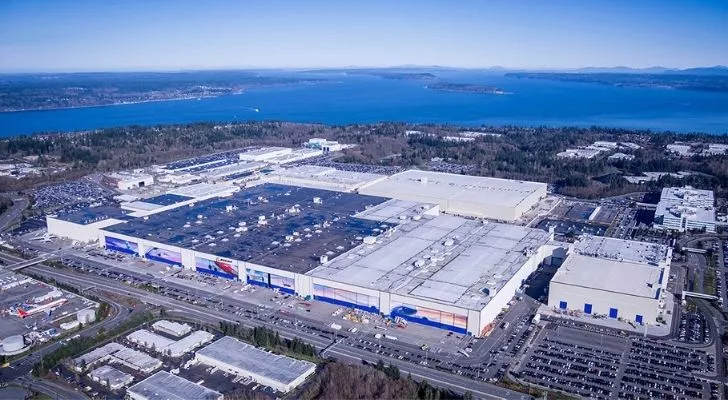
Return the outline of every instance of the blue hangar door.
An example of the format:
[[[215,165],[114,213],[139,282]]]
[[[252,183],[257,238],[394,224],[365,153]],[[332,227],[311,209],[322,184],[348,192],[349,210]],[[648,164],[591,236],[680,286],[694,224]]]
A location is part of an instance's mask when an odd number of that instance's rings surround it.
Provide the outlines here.
[[[609,317],[612,318],[617,318],[618,316],[618,309],[614,308],[610,308],[609,313]]]
[[[592,312],[592,304],[585,303],[584,306],[584,313],[589,314],[593,313]]]

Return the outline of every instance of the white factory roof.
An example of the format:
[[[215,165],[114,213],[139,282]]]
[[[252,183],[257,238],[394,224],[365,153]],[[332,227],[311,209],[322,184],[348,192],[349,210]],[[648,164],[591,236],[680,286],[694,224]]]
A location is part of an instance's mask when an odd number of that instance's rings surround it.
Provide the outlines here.
[[[215,178],[224,177],[230,175],[253,171],[261,169],[267,165],[267,164],[260,162],[242,162],[235,164],[227,165],[216,168],[210,169],[205,171],[200,174],[210,179]]]
[[[160,351],[166,348],[171,345],[175,341],[165,337],[149,331],[145,329],[141,329],[130,333],[132,334],[127,335],[127,339],[133,342],[142,344],[146,347],[150,348],[154,347],[156,349]]]
[[[165,350],[169,351],[169,354],[174,357],[190,351],[200,345],[208,342],[214,339],[214,335],[206,331],[198,330],[181,339],[170,344]]]
[[[658,295],[658,289],[661,285],[660,279],[664,269],[655,266],[602,258],[586,256],[578,254],[570,254],[564,261],[550,282],[553,282],[623,294],[655,299]]]
[[[277,164],[284,164],[318,156],[323,154],[322,150],[305,148],[293,150],[289,153],[274,156],[266,159],[267,162]]]
[[[441,204],[445,202],[463,202],[486,208],[491,205],[505,207],[515,207],[537,191],[546,191],[546,183],[502,179],[416,170],[409,170],[391,176],[384,180],[365,187],[360,193],[365,194],[381,195],[386,197],[401,198],[402,194],[416,195],[421,201]]]
[[[685,216],[689,219],[699,221],[715,222],[714,195],[712,191],[695,189],[691,187],[672,187],[663,189],[656,211],[656,216],[671,215],[675,217]]]
[[[224,396],[220,393],[165,371],[160,371],[146,379],[128,388],[127,392],[136,398],[141,398],[149,400],[185,400],[194,399],[207,400],[220,399]]]
[[[152,357],[147,354],[130,348],[125,347],[113,354],[114,358],[134,366],[140,370],[148,370],[153,369],[162,364],[158,359]]]
[[[104,365],[90,372],[89,375],[93,378],[101,382],[109,382],[110,386],[114,387],[125,384],[133,380],[133,376],[108,365]]]
[[[491,300],[486,291],[492,296],[504,286],[521,268],[532,254],[549,241],[550,235],[545,231],[512,225],[493,223],[483,223],[454,216],[442,215],[436,217],[421,215],[419,220],[398,220],[399,226],[378,237],[374,245],[361,245],[307,273],[312,276],[333,281],[469,309],[480,310]],[[386,217],[386,209],[374,211]],[[407,205],[394,203],[394,207]],[[409,212],[419,211],[416,207]]]
[[[227,365],[242,371],[247,371],[280,383],[284,386],[289,385],[301,376],[308,373],[316,365],[310,362],[298,360],[282,355],[278,355],[262,350],[231,337],[226,336],[197,351],[197,354]]]
[[[133,181],[142,180],[153,179],[153,176],[149,174],[141,172],[122,171],[106,174],[107,177],[121,181]]]
[[[265,177],[266,181],[283,183],[290,182],[294,184],[307,187],[322,188],[338,187],[352,190],[361,186],[385,179],[385,175],[370,173],[344,171],[333,168],[311,165],[303,165],[295,167],[275,170]]]
[[[240,190],[240,188],[236,186],[221,184],[198,183],[192,185],[184,186],[170,190],[166,193],[177,195],[191,197],[198,199],[205,199],[217,196],[223,196],[231,194]]]
[[[83,363],[89,365],[103,358],[113,354],[123,349],[126,349],[126,347],[120,344],[112,342],[93,350],[74,359],[74,363],[77,365],[81,365]]]
[[[652,243],[627,240],[613,238],[592,236],[585,235],[580,240],[575,243],[573,251],[581,255],[614,260],[642,264],[648,264],[655,265],[667,262],[670,255],[668,246]]]
[[[152,327],[156,330],[164,331],[168,333],[173,333],[177,336],[181,336],[191,331],[191,327],[189,324],[183,323],[174,322],[166,320],[161,320],[152,324]]]
[[[265,147],[257,149],[245,151],[240,154],[247,157],[251,157],[264,156],[269,154],[286,153],[293,151],[292,149],[284,147]]]

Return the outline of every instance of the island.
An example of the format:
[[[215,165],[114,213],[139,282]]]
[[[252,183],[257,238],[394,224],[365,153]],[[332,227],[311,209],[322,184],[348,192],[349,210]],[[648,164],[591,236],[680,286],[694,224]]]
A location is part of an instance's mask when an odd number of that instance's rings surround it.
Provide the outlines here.
[[[485,85],[457,83],[441,82],[426,85],[428,89],[443,91],[475,93],[480,94],[489,94],[496,95],[511,94],[498,87]]]
[[[716,92],[728,92],[728,75],[710,75],[690,74],[685,72],[673,73],[537,73],[524,72],[520,73],[509,73],[504,76],[525,79],[538,79],[564,82],[589,83],[608,85],[618,87],[637,87]]]

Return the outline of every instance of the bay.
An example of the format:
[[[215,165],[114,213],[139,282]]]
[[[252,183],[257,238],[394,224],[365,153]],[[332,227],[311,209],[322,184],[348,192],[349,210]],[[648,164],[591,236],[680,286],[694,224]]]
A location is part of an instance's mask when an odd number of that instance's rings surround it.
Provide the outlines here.
[[[613,86],[512,78],[502,74],[446,71],[437,74],[441,81],[495,86],[513,94],[500,95],[439,91],[426,88],[427,81],[395,80],[363,75],[349,75],[341,73],[306,73],[306,77],[328,79],[325,83],[253,89],[241,94],[211,98],[154,102],[84,108],[0,113],[0,137],[47,132],[66,132],[136,124],[149,125],[211,121],[229,122],[255,120],[272,120],[334,124],[369,123],[388,121],[419,123],[438,123],[476,127],[482,125],[561,126],[599,126],[681,132],[728,133],[728,93],[715,93],[678,90]]]

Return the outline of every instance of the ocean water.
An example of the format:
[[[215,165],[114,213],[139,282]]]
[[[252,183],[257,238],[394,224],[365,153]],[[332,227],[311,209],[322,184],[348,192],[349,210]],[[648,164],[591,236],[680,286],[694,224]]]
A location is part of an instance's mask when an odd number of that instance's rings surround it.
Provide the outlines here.
[[[425,88],[426,82],[388,80],[370,76],[353,76],[341,74],[306,74],[307,77],[330,79],[325,83],[250,90],[242,94],[211,98],[58,110],[0,113],[0,137],[43,132],[64,132],[134,124],[149,125],[203,121],[275,120],[332,124],[366,123],[389,121],[421,123],[440,123],[466,126],[495,125],[546,126],[601,126],[681,132],[702,132],[714,134],[728,134],[728,94],[660,89],[617,87],[603,85],[510,78],[499,74],[482,74],[458,72],[437,73],[443,81],[486,84],[499,87],[513,94],[501,95],[438,91]]]

